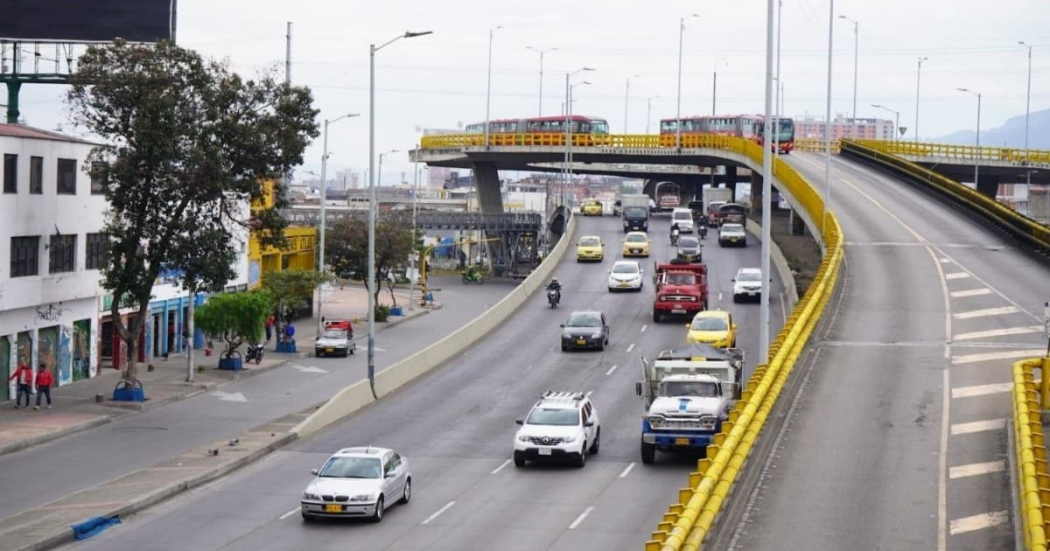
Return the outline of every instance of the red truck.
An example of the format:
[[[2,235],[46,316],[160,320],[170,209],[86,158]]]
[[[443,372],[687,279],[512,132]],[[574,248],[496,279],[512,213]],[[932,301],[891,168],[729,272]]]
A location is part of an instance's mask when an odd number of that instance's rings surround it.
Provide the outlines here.
[[[708,300],[707,267],[703,264],[678,260],[668,263],[655,263],[654,280],[656,291],[653,308],[653,320],[659,324],[667,315],[685,315],[690,316],[707,309]]]

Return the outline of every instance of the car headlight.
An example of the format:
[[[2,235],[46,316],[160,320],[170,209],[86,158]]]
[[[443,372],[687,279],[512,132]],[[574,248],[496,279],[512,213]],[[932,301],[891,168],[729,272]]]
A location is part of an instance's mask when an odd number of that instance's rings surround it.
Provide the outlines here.
[[[596,332],[592,334],[592,338],[600,338],[601,336],[601,332]]]
[[[561,440],[564,443],[571,443],[575,442],[576,438],[576,436],[565,436],[567,437],[562,437]]]
[[[648,418],[649,425],[654,428],[658,428],[664,424],[664,418],[660,416],[652,416]]]
[[[530,441],[530,437],[526,435],[521,435],[517,437],[517,438],[519,442],[527,443]]]
[[[312,493],[308,492],[304,492],[302,498],[305,500],[320,501],[321,499],[319,495]]]
[[[368,494],[361,494],[350,497],[350,502],[363,502],[372,500],[372,496]]]

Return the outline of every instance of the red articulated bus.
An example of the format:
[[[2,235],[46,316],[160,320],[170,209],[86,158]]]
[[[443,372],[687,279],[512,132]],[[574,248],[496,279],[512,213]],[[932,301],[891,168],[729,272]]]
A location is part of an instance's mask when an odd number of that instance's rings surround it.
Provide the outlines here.
[[[782,117],[775,120],[770,130],[771,134],[771,149],[775,146],[778,148],[780,153],[787,154],[791,152],[794,148],[794,124],[792,119]],[[755,124],[755,131],[756,135],[754,139],[759,145],[763,145],[764,133],[764,121],[760,120]]]
[[[489,121],[489,134],[493,134],[566,133],[566,116],[549,116],[545,117],[514,119],[502,119]],[[605,119],[578,115],[569,116],[571,123],[570,132],[580,134],[609,134],[609,124]],[[483,134],[485,122],[466,125],[465,132],[473,134]]]

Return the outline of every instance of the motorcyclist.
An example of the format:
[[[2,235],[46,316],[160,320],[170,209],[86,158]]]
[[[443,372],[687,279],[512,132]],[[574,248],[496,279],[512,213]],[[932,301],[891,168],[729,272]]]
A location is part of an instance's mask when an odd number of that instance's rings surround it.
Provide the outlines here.
[[[708,231],[708,229],[706,223],[701,223],[699,226],[699,234],[701,239],[705,238]]]
[[[472,281],[480,277],[476,266],[472,264],[467,266],[466,270],[464,271],[464,275],[467,279]]]
[[[673,246],[677,245],[678,239],[680,234],[680,230],[679,226],[677,222],[672,224],[670,232],[671,244]]]
[[[547,290],[554,290],[559,292],[559,295],[562,287],[560,283],[556,277],[553,277],[546,287]]]

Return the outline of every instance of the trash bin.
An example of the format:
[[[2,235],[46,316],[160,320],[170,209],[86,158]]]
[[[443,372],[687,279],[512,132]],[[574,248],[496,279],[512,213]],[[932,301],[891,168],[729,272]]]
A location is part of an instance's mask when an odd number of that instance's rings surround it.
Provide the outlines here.
[[[113,401],[121,401],[142,402],[146,400],[144,389],[140,380],[131,381],[124,379],[117,383],[113,392]]]

